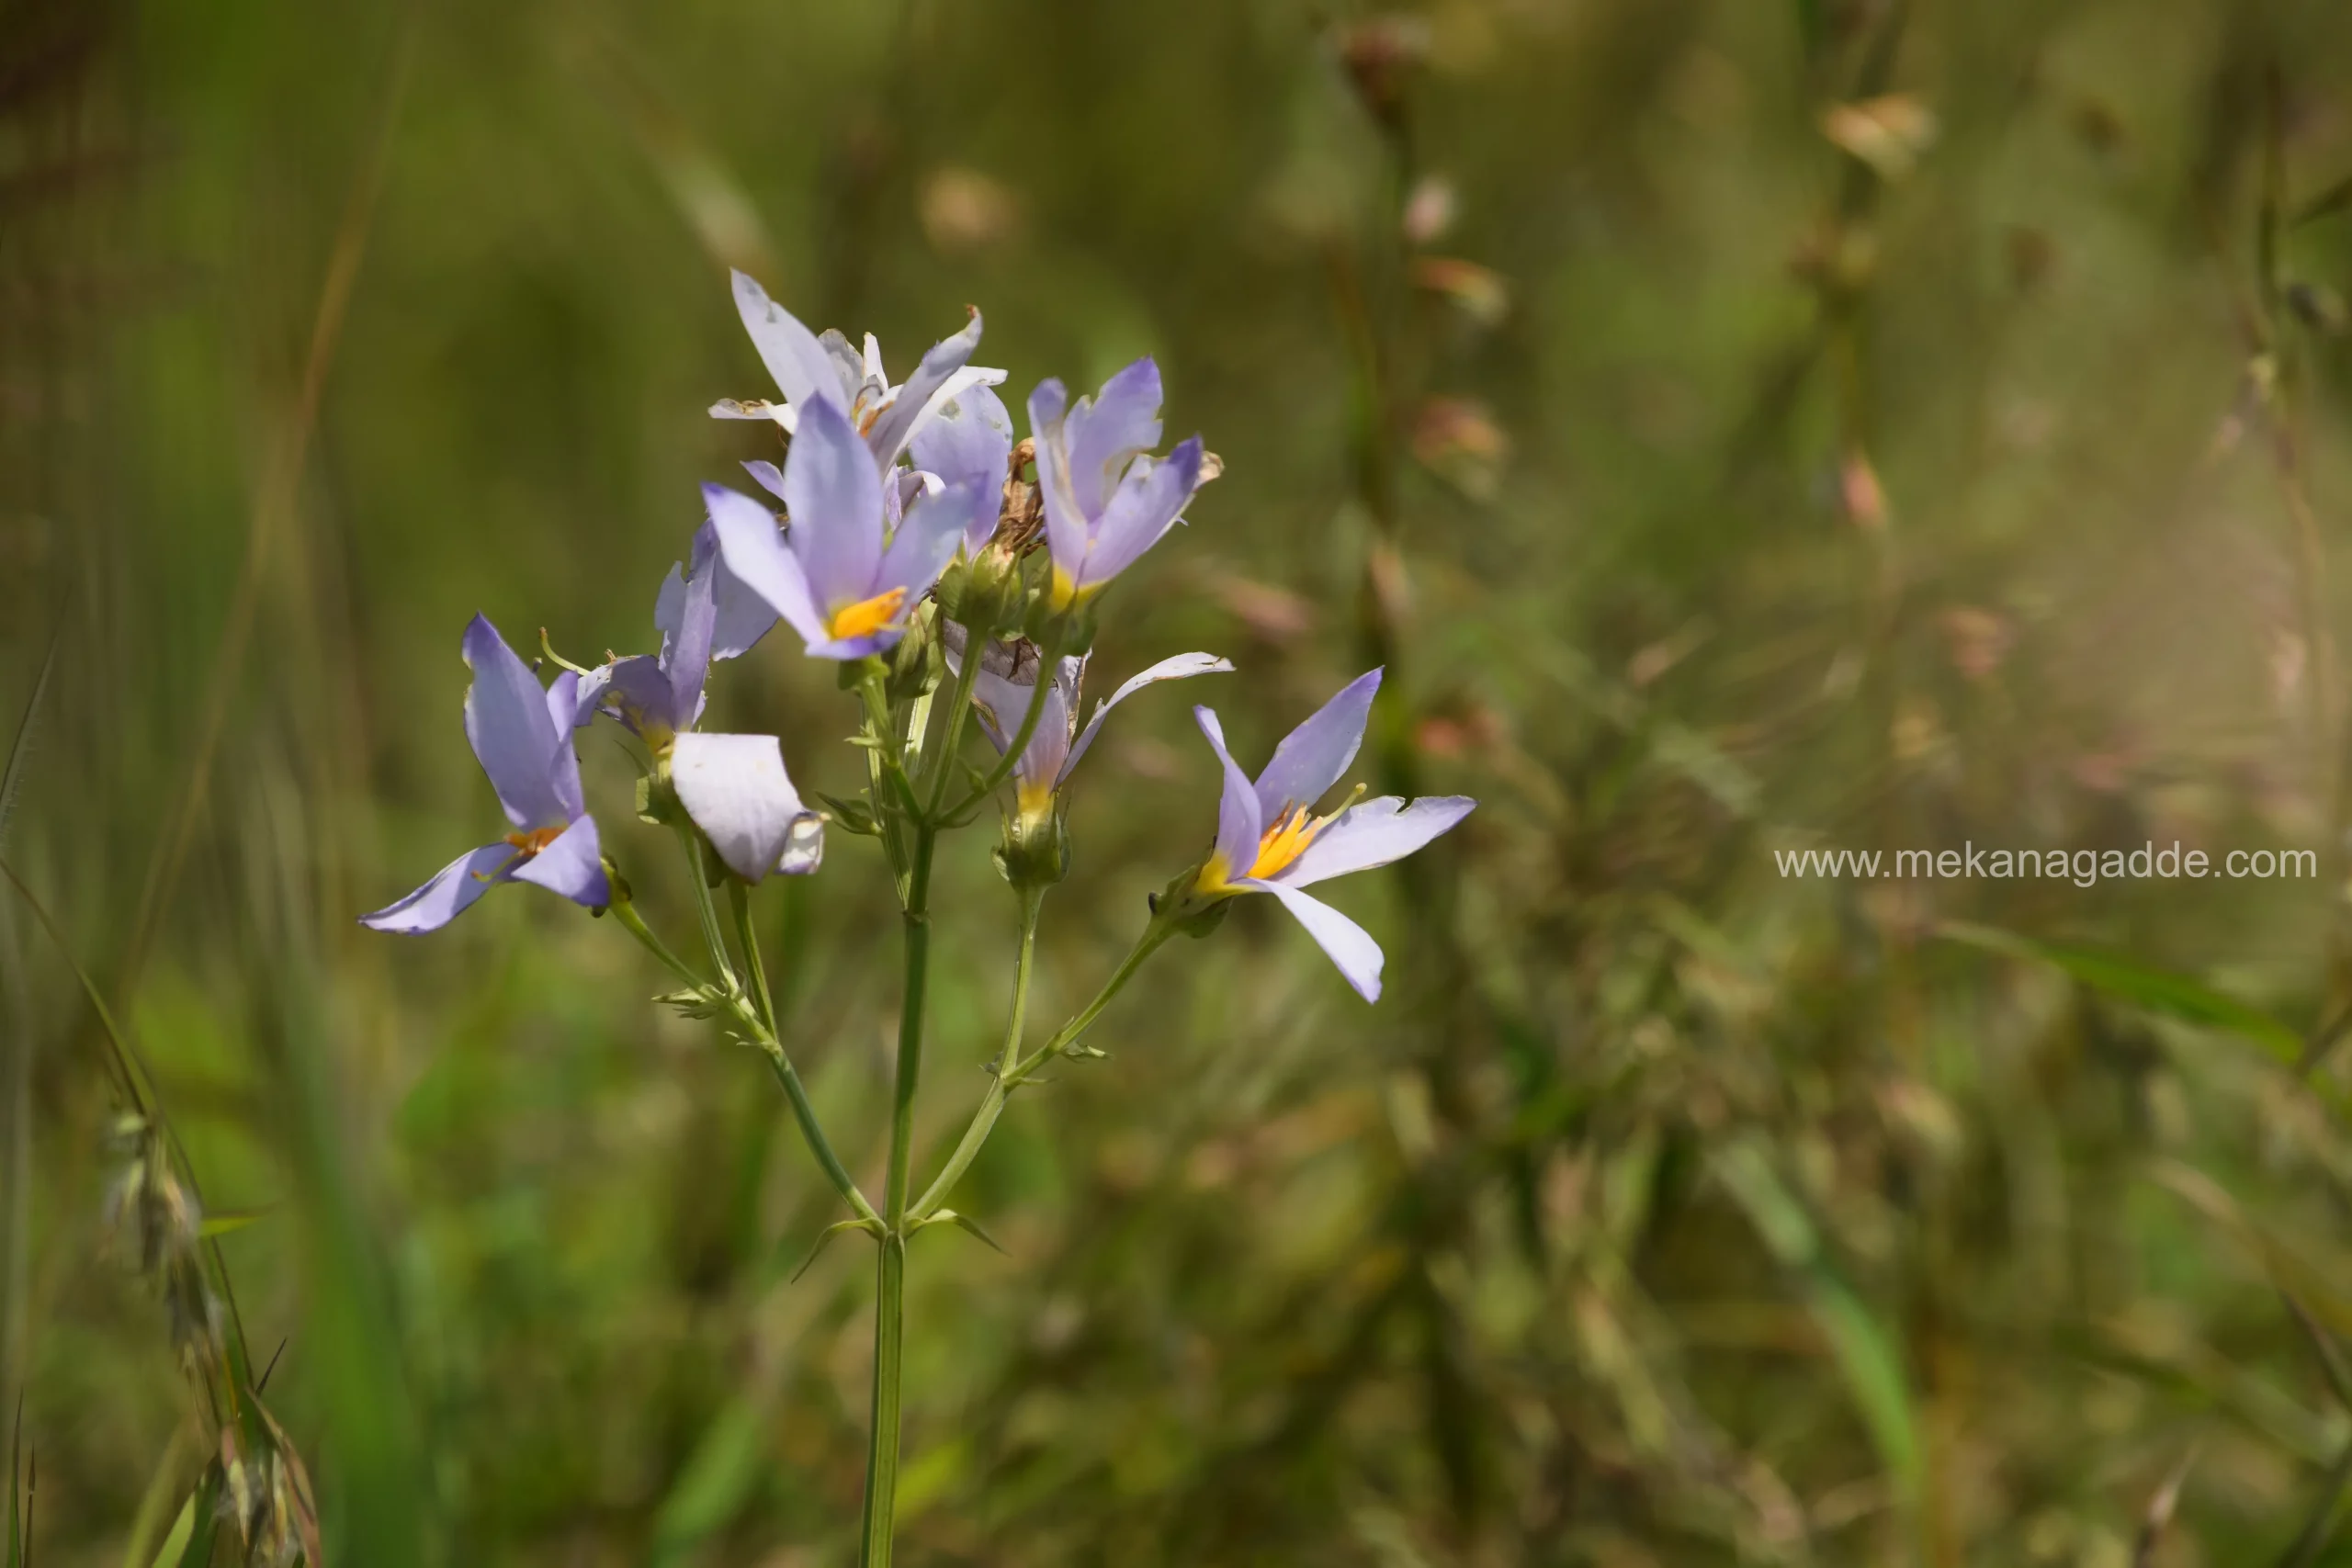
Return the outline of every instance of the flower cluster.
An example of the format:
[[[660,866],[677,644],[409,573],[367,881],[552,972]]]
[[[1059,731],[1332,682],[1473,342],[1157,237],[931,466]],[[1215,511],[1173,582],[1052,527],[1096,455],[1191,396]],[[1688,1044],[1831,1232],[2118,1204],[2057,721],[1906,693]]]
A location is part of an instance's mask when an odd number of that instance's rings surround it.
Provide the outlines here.
[[[812,1153],[851,1213],[833,1228],[864,1230],[880,1244],[874,1419],[863,1561],[887,1565],[898,1444],[898,1358],[904,1244],[927,1224],[974,1223],[944,1205],[1006,1102],[1048,1060],[1095,1054],[1080,1040],[1147,957],[1176,934],[1206,935],[1239,895],[1266,893],[1295,917],[1365,999],[1378,998],[1383,955],[1363,928],[1304,891],[1317,882],[1396,861],[1449,829],[1473,808],[1468,799],[1348,798],[1317,814],[1359,750],[1382,671],[1360,676],[1284,740],[1254,781],[1232,759],[1214,712],[1195,710],[1224,774],[1213,842],[1154,902],[1148,928],[1092,1002],[1032,1051],[1023,1038],[1039,904],[1070,864],[1066,801],[1071,777],[1114,707],[1150,684],[1233,670],[1208,652],[1178,653],[1128,678],[1080,724],[1081,694],[1107,589],[1170,531],[1220,465],[1194,435],[1160,455],[1162,379],[1148,357],[1120,369],[1091,398],[1047,379],[1027,400],[1029,436],[1019,444],[995,388],[1004,373],[970,365],[983,331],[978,311],[894,385],[873,337],[857,351],[838,333],[813,333],[740,273],[734,300],[779,398],[718,402],[715,418],[773,422],[787,440],[782,462],[744,465],[764,499],[715,483],[702,488],[703,521],[655,598],[656,650],[587,667],[560,660],[541,633],[548,682],[480,615],[466,629],[466,734],[510,826],[363,923],[407,934],[439,929],[501,883],[531,883],[617,919],[683,986],[661,998],[696,1018],[722,1018],[768,1058]],[[906,959],[888,1186],[877,1204],[835,1152],[784,1047],[747,898],[767,876],[818,872],[828,826],[878,840],[903,908]],[[970,820],[1009,783],[996,864],[1020,897],[1019,958],[1005,1042],[969,1132],[921,1195],[910,1185],[914,1093],[922,1045],[931,871],[938,835]],[[706,732],[707,689],[716,664],[749,654],[780,621],[861,700],[867,785],[861,798],[802,801],[777,735]],[[681,960],[640,917],[583,792],[576,735],[603,717],[633,737],[641,761],[636,815],[675,834],[686,855],[706,964]],[[974,723],[997,753],[985,767],[959,754]],[[734,918],[731,940],[714,894],[722,889]]]
[[[1204,652],[1165,659],[1125,682],[1079,727],[1080,694],[1092,625],[1074,615],[1167,534],[1218,466],[1196,434],[1158,458],[1163,395],[1158,365],[1144,357],[1074,401],[1060,380],[1044,381],[1027,400],[1041,540],[1009,526],[1029,501],[996,370],[970,365],[982,335],[981,315],[927,352],[905,382],[892,385],[872,334],[858,353],[837,331],[815,334],[740,271],[732,279],[740,315],[781,397],[715,403],[714,418],[771,420],[791,437],[784,462],[744,465],[783,509],[710,483],[688,563],[673,567],[655,604],[660,652],[563,668],[546,687],[486,618],[476,616],[460,645],[474,679],[465,704],[465,733],[514,829],[457,859],[413,892],[362,919],[376,930],[414,933],[438,929],[501,882],[530,882],[595,909],[613,902],[614,876],[582,788],[573,732],[604,715],[646,747],[650,802],[674,802],[729,872],[749,883],[818,869],[823,821],[794,790],[777,737],[699,732],[712,664],[747,653],[781,618],[815,657],[849,663],[889,652],[924,621],[923,605],[953,565],[963,563],[960,605],[977,601],[991,539],[1009,536],[992,571],[1021,588],[1022,553],[1043,553],[1035,588],[978,617],[964,614],[937,626],[947,663],[1000,755],[1012,751],[1007,840],[1049,880],[1063,868],[1061,792],[1112,708],[1148,683],[1233,669]],[[1226,773],[1215,848],[1190,885],[1194,908],[1252,891],[1272,894],[1300,919],[1359,992],[1376,998],[1381,954],[1359,926],[1301,891],[1310,883],[1396,860],[1454,825],[1472,807],[1467,799],[1368,800],[1316,818],[1310,809],[1353,761],[1381,672],[1355,681],[1284,741],[1255,785],[1242,777],[1208,708],[1196,711]],[[962,666],[974,637],[985,640],[968,681]]]

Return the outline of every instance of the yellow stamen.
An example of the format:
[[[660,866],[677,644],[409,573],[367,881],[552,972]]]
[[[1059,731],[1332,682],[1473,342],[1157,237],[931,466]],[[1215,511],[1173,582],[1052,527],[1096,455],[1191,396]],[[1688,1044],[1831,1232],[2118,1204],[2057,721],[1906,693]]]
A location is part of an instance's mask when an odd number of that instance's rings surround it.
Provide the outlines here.
[[[543,851],[567,829],[561,827],[548,827],[507,834],[504,840],[515,848],[523,857],[527,858]]]
[[[1314,840],[1330,818],[1313,818],[1305,807],[1297,807],[1285,814],[1261,835],[1258,855],[1247,874],[1253,878],[1270,878],[1291,865]]]
[[[907,596],[906,588],[899,587],[871,598],[836,608],[828,618],[828,629],[833,639],[845,640],[869,635],[888,626],[898,614]]]
[[[1081,589],[1062,567],[1057,564],[1052,572],[1050,604],[1056,610],[1065,610],[1091,596],[1099,588],[1100,584],[1091,584]]]
[[[491,882],[518,863],[531,859],[568,830],[562,827],[548,827],[509,833],[503,839],[517,852],[495,873],[477,872],[472,874],[475,879],[486,883]]]

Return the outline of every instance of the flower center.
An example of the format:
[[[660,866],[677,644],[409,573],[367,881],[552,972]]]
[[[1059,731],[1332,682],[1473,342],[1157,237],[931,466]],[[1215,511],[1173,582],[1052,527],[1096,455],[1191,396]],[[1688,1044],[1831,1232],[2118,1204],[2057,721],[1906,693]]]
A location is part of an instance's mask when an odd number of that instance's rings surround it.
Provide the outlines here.
[[[828,620],[828,629],[833,639],[845,640],[870,635],[888,626],[899,611],[907,596],[907,589],[899,587],[865,600],[846,604],[832,611]]]
[[[567,829],[561,827],[545,827],[537,829],[512,833],[505,836],[505,841],[516,849],[521,858],[529,858],[543,851]]]
[[[1293,864],[1316,838],[1330,818],[1313,818],[1305,807],[1295,807],[1283,815],[1261,835],[1258,854],[1247,874],[1254,878],[1271,878]]]

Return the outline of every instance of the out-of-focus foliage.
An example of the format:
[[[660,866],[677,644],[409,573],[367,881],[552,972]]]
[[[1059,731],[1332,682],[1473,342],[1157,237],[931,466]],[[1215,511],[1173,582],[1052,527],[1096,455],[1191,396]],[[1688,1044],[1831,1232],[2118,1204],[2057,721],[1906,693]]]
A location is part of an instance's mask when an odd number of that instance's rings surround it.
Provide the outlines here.
[[[2352,1325],[2342,1010],[2352,1004],[2344,873],[2345,298],[2352,268],[2352,16],[2322,0],[1440,0],[1391,18],[1283,0],[425,5],[0,0],[0,709],[16,714],[63,627],[1,849],[128,1021],[212,1208],[239,1310],[340,1565],[844,1562],[864,1456],[869,1271],[853,1236],[786,1282],[834,1212],[757,1060],[645,999],[662,981],[616,932],[550,899],[496,898],[430,944],[355,929],[491,806],[458,739],[458,630],[475,609],[581,654],[646,647],[652,591],[696,523],[695,485],[774,446],[706,405],[768,390],[724,284],[741,265],[799,313],[912,352],[983,306],[987,363],[1085,385],[1147,350],[1167,371],[1172,435],[1201,429],[1227,465],[1182,532],[1115,589],[1096,668],[1114,676],[1196,646],[1243,667],[1211,699],[1249,757],[1377,655],[1393,660],[1378,771],[1485,803],[1424,864],[1339,893],[1390,950],[1390,997],[1368,1010],[1271,908],[1160,958],[1091,1038],[1112,1053],[1018,1102],[959,1197],[1007,1254],[934,1230],[912,1257],[904,1560],[944,1563],[2213,1563],[2318,1560],[2352,1430],[2329,1356]],[[0,1391],[23,1390],[43,1568],[151,1560],[206,1461],[164,1313],[104,1230],[116,1094],[72,973],[22,904],[0,898]],[[1081,1002],[1214,818],[1215,771],[1179,696],[1124,710],[1074,808],[1079,870],[1046,907],[1037,1013]],[[797,1056],[845,1149],[880,1156],[895,995],[892,908],[871,843],[838,835],[825,872],[764,907]],[[1838,881],[1779,875],[1776,849],[2133,848],[2317,848],[2320,881]],[[979,834],[944,865],[925,1141],[961,1128],[1006,1002],[1013,912]],[[726,673],[727,726],[775,729],[813,789],[853,785],[849,702],[780,638]],[[589,783],[627,823],[627,767],[593,739]]]

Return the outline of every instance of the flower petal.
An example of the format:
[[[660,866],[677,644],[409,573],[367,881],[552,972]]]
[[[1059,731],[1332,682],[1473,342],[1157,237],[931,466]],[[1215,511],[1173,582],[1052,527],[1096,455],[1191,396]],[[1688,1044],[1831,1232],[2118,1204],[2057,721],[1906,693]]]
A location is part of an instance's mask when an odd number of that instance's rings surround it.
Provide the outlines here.
[[[1378,1001],[1385,956],[1375,941],[1355,922],[1333,908],[1287,885],[1251,878],[1239,881],[1238,886],[1274,895],[1325,951],[1349,983],[1367,1002]]]
[[[776,423],[789,435],[797,427],[797,414],[789,402],[752,400],[721,399],[714,402],[707,411],[709,418],[742,421],[768,421]]]
[[[360,923],[374,930],[402,934],[421,934],[441,928],[471,905],[495,882],[506,879],[499,874],[516,852],[502,840],[471,851],[451,863],[424,884],[392,904],[359,918]]]
[[[758,283],[741,271],[731,272],[733,292],[739,313],[763,361],[796,415],[804,412],[801,405],[813,396],[839,403],[846,401],[838,369],[814,334],[796,318],[773,301]]]
[[[1353,681],[1284,739],[1256,782],[1256,798],[1261,814],[1271,820],[1286,807],[1310,807],[1342,776],[1357,754],[1383,671],[1376,668]]]
[[[980,499],[978,487],[969,480],[919,498],[910,505],[872,581],[876,594],[903,587],[910,604],[929,590],[956,554]]]
[[[1081,400],[1069,415],[1067,450],[1070,482],[1080,505],[1091,516],[1099,517],[1133,459],[1159,446],[1162,426],[1159,415],[1163,395],[1160,374],[1153,358],[1146,355],[1112,376],[1093,400]]]
[[[680,735],[672,754],[672,780],[682,804],[731,870],[752,883],[779,869],[797,874],[815,870],[822,850],[821,819],[805,807],[788,779],[778,739],[771,735]]]
[[[1065,779],[1091,744],[1111,709],[1151,683],[1216,672],[1231,672],[1235,667],[1227,660],[1202,652],[1180,654],[1158,662],[1124,682],[1109,698],[1098,703],[1060,768],[1059,776]]]
[[[726,566],[715,525],[707,520],[695,535],[692,554],[692,570],[696,576],[707,571],[712,574],[715,613],[710,656],[713,660],[736,658],[756,645],[779,617],[775,610]]]
[[[967,364],[979,344],[983,324],[979,310],[973,309],[964,329],[933,345],[923,356],[917,368],[874,421],[866,434],[876,466],[886,470],[894,464],[924,416],[931,413],[933,400]]]
[[[591,908],[603,908],[610,904],[610,886],[602,863],[599,833],[594,818],[582,814],[546,847],[514,867],[513,879],[534,883]]]
[[[558,731],[539,682],[486,618],[477,614],[463,635],[463,654],[474,675],[465,700],[465,727],[469,742],[510,820],[521,828],[549,826],[568,820],[569,817],[549,773]]]
[[[1089,551],[1076,580],[1081,588],[1100,588],[1135,562],[1172,527],[1201,482],[1204,454],[1199,436],[1190,437],[1160,462],[1138,461],[1112,494],[1096,525]]]
[[[1351,807],[1329,824],[1279,879],[1288,886],[1302,887],[1334,877],[1388,864],[1420,849],[1459,823],[1476,807],[1476,800],[1461,796],[1422,797],[1407,804],[1398,796],[1383,796]]]
[[[1229,754],[1216,714],[1203,705],[1193,709],[1198,725],[1215,750],[1224,771],[1215,854],[1222,861],[1227,878],[1245,872],[1254,863],[1263,827],[1257,798],[1247,774]]]
[[[995,393],[985,387],[975,387],[959,397],[944,401],[937,415],[919,426],[910,440],[910,451],[916,468],[931,473],[948,485],[967,480],[984,488],[990,501],[1001,500],[1013,439],[1010,417]],[[975,556],[994,531],[999,508],[976,508],[965,536],[966,548]]]
[[[805,408],[785,466],[785,493],[790,525],[786,544],[802,567],[813,601],[821,612],[870,597],[883,549],[883,499],[880,478],[866,448],[843,412],[820,400]]]
[[[781,501],[784,495],[782,472],[774,462],[763,460],[747,460],[741,465],[755,481]]]
[[[706,484],[703,491],[708,515],[718,536],[721,558],[731,574],[786,621],[807,642],[825,641],[828,633],[799,562],[787,547],[768,507],[725,487]]]
[[[1091,538],[1091,514],[1082,508],[1070,481],[1067,439],[1068,393],[1059,379],[1047,379],[1034,389],[1027,403],[1043,510],[1052,561],[1057,574],[1075,584]]]
[[[576,818],[585,810],[574,739],[577,691],[581,677],[573,671],[560,671],[544,697],[556,742],[546,764],[548,778],[566,818]]]
[[[604,668],[602,710],[651,744],[667,739],[673,731],[690,727],[697,714],[679,715],[675,705],[676,694],[672,681],[654,657],[640,655],[616,660]]]

